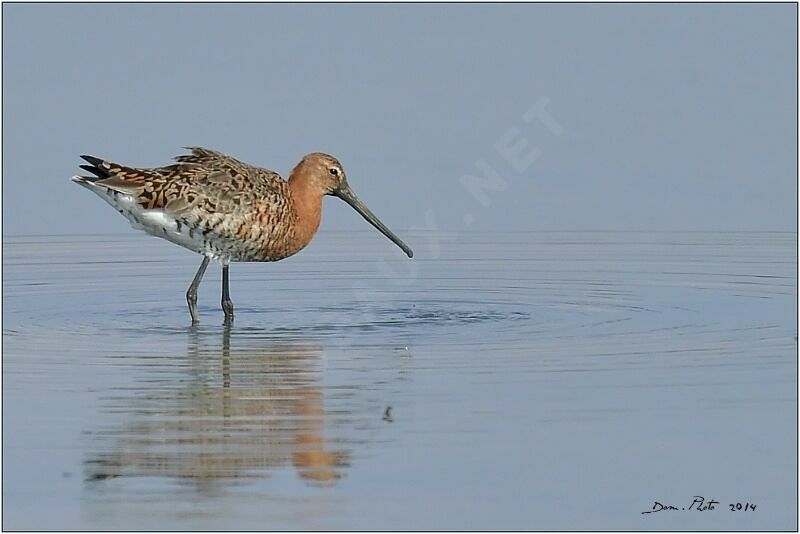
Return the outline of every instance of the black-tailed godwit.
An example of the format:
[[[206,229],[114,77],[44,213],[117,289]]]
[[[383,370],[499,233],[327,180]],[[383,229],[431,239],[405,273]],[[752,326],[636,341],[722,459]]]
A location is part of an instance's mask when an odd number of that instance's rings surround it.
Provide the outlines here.
[[[365,206],[348,185],[343,167],[335,157],[321,153],[309,153],[298,163],[286,181],[274,171],[249,165],[216,151],[193,146],[190,154],[176,157],[177,164],[156,168],[132,168],[90,156],[80,156],[90,164],[80,166],[95,176],[74,176],[74,181],[97,194],[128,219],[134,227],[203,255],[203,260],[186,294],[193,325],[197,323],[197,290],[210,260],[218,261],[222,266],[222,306],[227,324],[233,320],[233,307],[229,290],[229,263],[234,262],[265,262],[281,260],[298,252],[310,242],[320,224],[323,197],[329,194],[341,198],[412,258],[412,250],[393,233]]]

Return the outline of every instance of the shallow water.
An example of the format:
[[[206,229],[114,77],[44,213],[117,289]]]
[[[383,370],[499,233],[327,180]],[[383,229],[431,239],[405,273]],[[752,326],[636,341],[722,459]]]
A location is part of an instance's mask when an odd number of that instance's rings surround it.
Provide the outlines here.
[[[221,325],[220,270],[212,265],[200,290],[201,326],[190,328],[183,296],[200,258],[165,242],[142,235],[4,237],[3,270],[3,492],[5,529],[715,529],[796,529],[797,284],[796,233],[547,233],[403,235],[418,254],[411,262],[376,232],[322,233],[298,256],[273,264],[233,264],[230,275],[237,320],[231,329]],[[719,501],[714,510],[687,510],[696,495]],[[648,514],[656,500],[680,509]],[[730,511],[737,502],[756,504],[756,510]]]

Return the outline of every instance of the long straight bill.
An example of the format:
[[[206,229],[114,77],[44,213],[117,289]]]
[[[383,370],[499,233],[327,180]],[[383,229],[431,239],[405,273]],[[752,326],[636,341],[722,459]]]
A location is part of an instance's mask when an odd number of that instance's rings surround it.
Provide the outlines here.
[[[346,183],[337,190],[335,194],[346,202],[352,207],[366,220],[404,251],[409,258],[413,257],[413,251],[378,219],[354,193]]]

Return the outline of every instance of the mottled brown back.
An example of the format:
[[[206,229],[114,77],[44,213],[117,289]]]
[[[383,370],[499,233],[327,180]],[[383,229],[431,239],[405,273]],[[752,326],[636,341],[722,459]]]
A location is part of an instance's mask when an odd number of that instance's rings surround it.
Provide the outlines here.
[[[292,208],[288,185],[277,172],[249,165],[217,151],[192,146],[190,154],[176,157],[176,164],[150,169],[131,168],[96,158],[83,157],[93,165],[82,167],[98,176],[92,183],[131,195],[141,210],[163,210],[177,221],[179,228],[186,226],[188,232],[200,232],[204,239],[203,246],[237,261],[267,261],[284,257],[290,251],[295,214]]]

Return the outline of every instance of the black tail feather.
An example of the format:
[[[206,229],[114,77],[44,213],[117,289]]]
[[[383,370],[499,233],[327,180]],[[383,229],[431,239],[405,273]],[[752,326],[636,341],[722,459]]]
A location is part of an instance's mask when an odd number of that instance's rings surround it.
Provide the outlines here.
[[[107,169],[101,165],[105,162],[101,159],[87,155],[81,155],[80,157],[92,165],[80,165],[81,168],[95,175],[97,177],[84,177],[87,181],[93,182],[101,179],[105,179],[111,176]]]
[[[100,179],[109,177],[109,174],[102,169],[89,165],[80,165],[80,169],[81,168],[93,174]]]
[[[95,166],[100,166],[103,162],[103,160],[89,155],[81,155],[80,157],[89,163]]]

